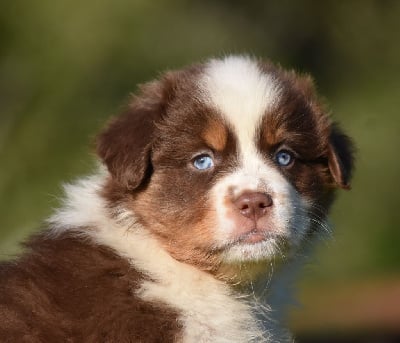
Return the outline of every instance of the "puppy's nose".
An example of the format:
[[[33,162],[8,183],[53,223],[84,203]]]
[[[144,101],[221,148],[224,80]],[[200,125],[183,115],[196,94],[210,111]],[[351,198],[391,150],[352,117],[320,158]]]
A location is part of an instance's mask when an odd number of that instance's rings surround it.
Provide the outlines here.
[[[267,213],[269,207],[271,207],[273,202],[271,196],[267,194],[258,192],[245,192],[238,198],[234,201],[234,205],[239,212],[244,216],[248,218],[252,219],[256,221]]]

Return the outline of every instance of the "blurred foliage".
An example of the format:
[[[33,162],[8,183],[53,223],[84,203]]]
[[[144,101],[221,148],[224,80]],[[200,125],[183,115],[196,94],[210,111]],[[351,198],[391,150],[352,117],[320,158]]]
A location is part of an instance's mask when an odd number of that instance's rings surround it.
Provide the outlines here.
[[[59,202],[61,181],[69,181],[93,169],[94,159],[90,157],[94,135],[109,116],[116,113],[139,83],[152,79],[165,69],[174,68],[209,57],[232,53],[244,53],[268,58],[290,68],[310,73],[315,77],[318,88],[328,99],[335,119],[340,121],[355,141],[358,148],[357,168],[351,192],[341,192],[333,214],[334,237],[319,246],[315,263],[309,268],[307,282],[316,283],[393,274],[399,274],[400,244],[400,189],[398,180],[400,169],[398,150],[400,146],[400,44],[400,2],[387,0],[318,1],[314,0],[250,1],[121,0],[107,1],[42,0],[33,2],[14,0],[0,4],[0,250],[3,258],[16,251],[16,242],[34,230]]]

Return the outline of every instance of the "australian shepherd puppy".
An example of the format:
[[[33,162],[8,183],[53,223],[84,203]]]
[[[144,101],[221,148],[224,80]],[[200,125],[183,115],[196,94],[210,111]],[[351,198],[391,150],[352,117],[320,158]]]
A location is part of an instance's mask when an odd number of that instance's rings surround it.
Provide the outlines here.
[[[48,228],[25,243],[25,253],[16,259],[0,264],[0,336],[2,342],[279,342],[290,339],[278,327],[287,282],[278,281],[282,271],[296,263],[304,243],[326,228],[326,217],[336,188],[348,188],[352,165],[351,142],[330,119],[317,98],[311,78],[244,56],[232,56],[221,59],[212,59],[179,71],[167,72],[158,80],[144,85],[123,114],[113,119],[97,139],[97,153],[102,163],[97,174],[66,186],[66,198],[63,205],[48,221]]]

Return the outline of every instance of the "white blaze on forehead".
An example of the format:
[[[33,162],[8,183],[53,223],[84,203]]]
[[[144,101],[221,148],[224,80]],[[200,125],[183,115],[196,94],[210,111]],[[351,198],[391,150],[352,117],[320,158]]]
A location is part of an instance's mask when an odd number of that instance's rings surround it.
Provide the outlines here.
[[[217,108],[224,117],[232,126],[238,138],[242,151],[247,150],[249,144],[254,145],[254,136],[263,116],[267,110],[276,106],[279,100],[279,84],[272,76],[262,72],[258,66],[257,62],[248,57],[238,56],[231,56],[223,59],[215,59],[210,61],[206,66],[204,74],[201,83],[212,106]]]

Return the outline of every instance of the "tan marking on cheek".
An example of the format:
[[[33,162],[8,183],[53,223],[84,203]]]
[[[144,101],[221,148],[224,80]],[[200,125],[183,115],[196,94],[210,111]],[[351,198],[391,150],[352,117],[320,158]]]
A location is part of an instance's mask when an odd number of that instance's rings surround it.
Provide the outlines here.
[[[201,218],[193,219],[192,223],[175,216],[164,216],[160,219],[151,209],[151,205],[152,197],[144,192],[137,197],[130,206],[133,210],[144,222],[142,223],[145,227],[159,242],[168,253],[175,259],[181,262],[192,265],[204,271],[212,271],[218,268],[220,261],[220,252],[214,250],[215,242],[215,229],[217,226],[216,218],[214,218],[215,212],[211,209],[206,210],[202,213]]]
[[[223,151],[226,145],[227,141],[227,135],[228,137],[227,129],[223,123],[219,121],[214,119],[209,121],[207,127],[203,132],[202,137],[209,146],[214,149],[218,151]]]
[[[185,230],[171,226],[170,229],[169,236],[159,237],[161,243],[171,256],[177,260],[197,267],[198,268],[205,271],[213,271],[217,269],[220,263],[220,252],[214,250],[215,237],[214,229],[216,225],[212,217],[212,213],[206,213],[204,220],[198,223],[195,223],[190,227]]]

